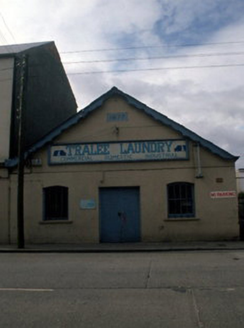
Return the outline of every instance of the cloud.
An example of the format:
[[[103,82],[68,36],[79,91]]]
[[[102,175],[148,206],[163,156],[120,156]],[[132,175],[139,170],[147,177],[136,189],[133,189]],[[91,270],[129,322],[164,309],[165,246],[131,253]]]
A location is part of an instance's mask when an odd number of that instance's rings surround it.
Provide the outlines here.
[[[177,0],[153,0],[147,1],[129,0],[51,0],[47,1],[37,0],[1,0],[2,6],[1,11],[16,40],[20,43],[54,40],[61,55],[63,61],[100,60],[134,57],[147,58],[147,60],[126,62],[93,62],[95,63],[64,65],[67,72],[80,72],[105,71],[99,74],[68,75],[80,108],[84,107],[109,89],[114,85],[143,102],[234,154],[243,154],[243,142],[244,138],[243,121],[244,100],[243,95],[243,73],[244,67],[153,70],[123,73],[116,72],[106,73],[106,71],[122,69],[151,69],[167,67],[176,67],[221,65],[243,63],[243,56],[221,56],[217,53],[242,52],[244,43],[224,43],[243,40],[244,18],[244,0]],[[74,54],[61,54],[67,51],[89,49],[119,49],[107,51],[81,52]],[[186,55],[190,56],[151,60],[150,56]],[[200,44],[197,46],[173,47],[169,45],[187,43]],[[238,167],[244,167],[244,156],[237,163]],[[192,55],[207,54],[217,54],[208,57],[204,56],[192,57]]]
[[[170,1],[167,0],[163,1],[159,1],[162,9],[162,17],[155,23],[155,32],[160,35],[162,41],[171,43],[186,42],[192,43],[197,42],[199,43],[208,40],[212,33],[215,33],[222,28],[239,20],[243,20],[243,16],[244,4],[242,0],[228,1],[219,0],[211,1],[213,0],[197,1],[193,0],[183,1]]]

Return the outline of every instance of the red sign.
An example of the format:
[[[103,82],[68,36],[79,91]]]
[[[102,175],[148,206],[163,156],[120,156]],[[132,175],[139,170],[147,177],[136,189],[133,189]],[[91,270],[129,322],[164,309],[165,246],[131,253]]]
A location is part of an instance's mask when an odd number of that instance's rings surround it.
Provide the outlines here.
[[[212,191],[214,192],[210,192],[210,197],[213,198],[232,198],[236,197],[236,191]]]

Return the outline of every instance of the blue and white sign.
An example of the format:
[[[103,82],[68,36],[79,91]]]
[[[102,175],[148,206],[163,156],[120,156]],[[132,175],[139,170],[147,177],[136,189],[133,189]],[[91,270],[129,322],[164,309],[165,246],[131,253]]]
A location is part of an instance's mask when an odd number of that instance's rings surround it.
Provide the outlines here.
[[[80,208],[83,209],[89,209],[89,210],[97,208],[96,207],[96,203],[94,199],[84,199],[80,200]]]
[[[54,145],[50,147],[49,154],[50,164],[56,165],[61,164],[97,163],[102,162],[119,162],[142,161],[153,161],[176,160],[184,160],[188,159],[188,145],[186,140],[150,140],[148,141],[136,141],[114,142],[88,143],[70,144]]]

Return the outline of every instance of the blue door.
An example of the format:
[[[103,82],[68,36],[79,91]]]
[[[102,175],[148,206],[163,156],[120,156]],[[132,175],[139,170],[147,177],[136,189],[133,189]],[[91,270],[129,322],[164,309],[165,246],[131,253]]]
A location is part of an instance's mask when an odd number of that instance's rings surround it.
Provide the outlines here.
[[[127,242],[140,242],[140,221],[139,188],[100,188],[100,242],[112,242],[116,243]]]

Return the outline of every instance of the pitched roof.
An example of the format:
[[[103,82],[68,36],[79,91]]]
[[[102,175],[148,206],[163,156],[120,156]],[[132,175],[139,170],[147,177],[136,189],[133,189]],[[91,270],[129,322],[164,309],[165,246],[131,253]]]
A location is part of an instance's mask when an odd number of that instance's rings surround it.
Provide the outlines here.
[[[92,112],[99,108],[103,105],[105,101],[114,96],[118,96],[125,100],[128,104],[137,109],[142,111],[154,119],[180,133],[183,137],[188,139],[196,143],[215,154],[226,160],[236,161],[239,157],[233,155],[193,132],[182,125],[170,119],[166,116],[158,112],[151,108],[129,95],[123,92],[114,86],[112,89],[98,98],[86,107],[57,127],[43,138],[31,147],[26,154],[26,156],[37,151],[43,147],[47,144],[51,142],[65,131],[75,125],[80,121],[88,116]],[[18,158],[6,160],[6,166],[11,167],[15,166],[18,162]]]
[[[41,42],[22,44],[17,44],[0,46],[0,57],[11,57],[17,54],[30,49],[33,48],[48,44],[54,42],[52,41],[48,42]]]

